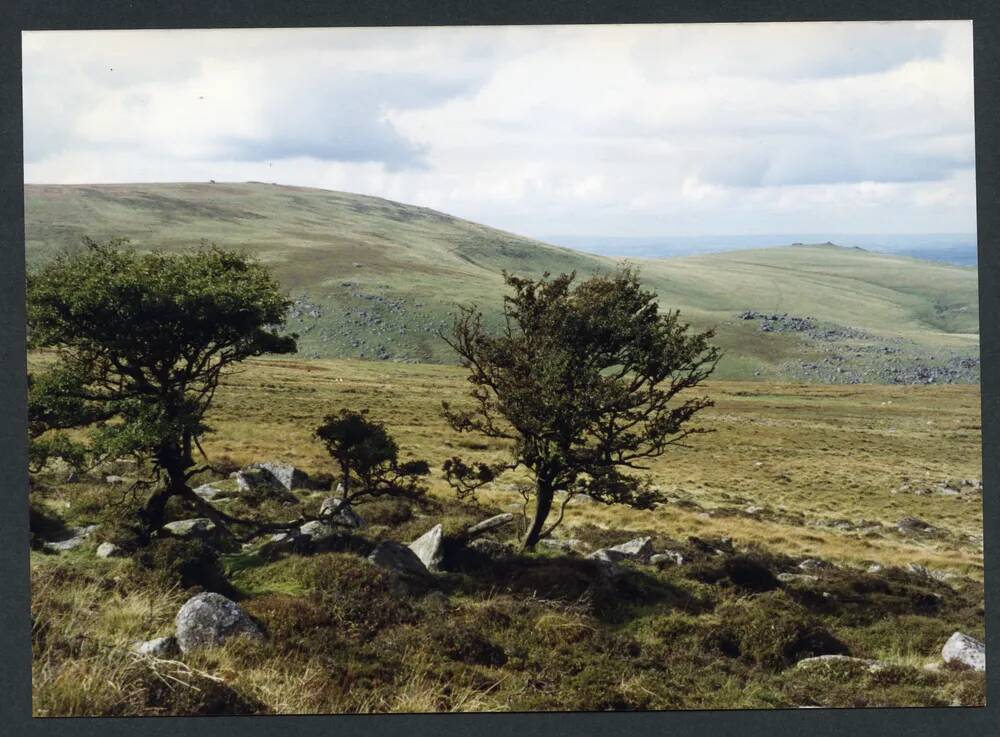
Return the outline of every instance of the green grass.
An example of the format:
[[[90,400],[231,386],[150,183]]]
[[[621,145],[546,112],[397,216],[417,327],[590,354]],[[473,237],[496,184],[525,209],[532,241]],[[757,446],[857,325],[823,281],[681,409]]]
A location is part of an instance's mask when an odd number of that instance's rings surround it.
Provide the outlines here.
[[[692,563],[662,570],[628,566],[624,577],[609,580],[584,560],[547,551],[492,565],[470,558],[436,581],[435,592],[399,590],[358,557],[381,539],[413,540],[437,522],[454,531],[518,502],[513,476],[481,491],[478,506],[457,503],[439,476],[440,462],[455,453],[477,461],[503,457],[504,446],[454,435],[440,419],[440,400],[457,398],[468,386],[460,369],[440,365],[274,359],[250,361],[218,391],[205,451],[228,467],[268,459],[288,460],[315,474],[332,470],[321,446],[309,436],[324,414],[335,407],[367,408],[390,428],[405,457],[426,457],[433,466],[430,504],[423,510],[384,500],[358,507],[370,524],[343,552],[266,559],[250,549],[222,555],[226,588],[269,633],[265,646],[232,645],[168,662],[140,662],[126,653],[129,641],[166,634],[179,604],[192,592],[131,560],[97,560],[92,553],[104,532],[78,550],[58,556],[33,553],[34,711],[37,715],[756,708],[951,705],[984,703],[983,674],[925,670],[953,630],[983,636],[982,546],[982,509],[979,495],[945,496],[897,491],[906,479],[915,486],[980,475],[979,389],[975,386],[826,386],[714,380],[705,388],[717,405],[704,413],[704,424],[714,431],[655,462],[650,474],[673,500],[652,512],[588,504],[570,506],[560,535],[578,539],[587,550],[650,534],[657,549],[679,549]],[[92,477],[68,484],[55,472],[37,477],[32,496],[41,524],[106,522],[117,514],[107,487]],[[793,661],[817,652],[839,652],[886,661],[890,668],[874,673],[849,665],[800,671]],[[773,577],[806,557],[824,558],[841,567],[819,573],[820,582],[778,584]],[[943,530],[936,538],[905,537],[892,525],[905,516],[918,516]],[[730,538],[741,554],[705,558],[687,537]],[[920,579],[898,568],[913,561],[956,576],[947,583]],[[842,530],[828,523],[859,517],[882,525],[874,531]],[[887,569],[878,575],[863,572],[875,561]]]
[[[583,277],[615,268],[613,260],[547,244],[422,208],[355,194],[257,183],[233,184],[26,185],[26,252],[29,264],[39,263],[59,250],[77,248],[84,234],[97,239],[127,236],[140,248],[185,250],[207,241],[252,252],[272,267],[286,289],[320,307],[322,316],[294,318],[289,327],[300,334],[301,354],[313,357],[390,357],[396,360],[450,362],[453,358],[435,332],[450,323],[457,304],[477,304],[494,320],[502,303],[502,270],[532,275],[576,271]],[[935,364],[947,353],[975,356],[978,350],[978,304],[976,270],[832,246],[793,246],[662,260],[637,260],[644,281],[658,292],[663,307],[678,308],[698,328],[716,327],[726,353],[718,376],[725,378],[799,378],[799,364],[822,360],[831,348],[801,335],[763,334],[754,323],[734,318],[743,309],[809,316],[833,325],[861,328],[879,337],[904,338],[902,357],[909,363]],[[838,377],[824,375],[811,380],[831,381]],[[859,360],[867,370],[874,359]]]

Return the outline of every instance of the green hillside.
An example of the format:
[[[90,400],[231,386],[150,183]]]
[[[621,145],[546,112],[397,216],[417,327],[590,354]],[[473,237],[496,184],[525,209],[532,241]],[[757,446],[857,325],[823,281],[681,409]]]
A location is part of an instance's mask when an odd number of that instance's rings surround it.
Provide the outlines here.
[[[495,316],[502,297],[501,270],[530,274],[575,270],[583,275],[614,269],[615,261],[547,244],[426,209],[362,195],[259,183],[229,184],[177,183],[104,185],[27,185],[25,199],[27,259],[34,265],[60,250],[77,248],[83,235],[98,239],[124,235],[140,248],[183,250],[205,241],[248,250],[269,264],[297,301],[290,326],[301,335],[301,353],[315,357],[354,357],[412,361],[449,361],[450,355],[435,333],[449,323],[456,304],[476,303]],[[716,326],[726,355],[719,375],[729,378],[758,377],[840,382],[875,381],[978,381],[978,312],[976,270],[821,244],[782,247],[662,260],[638,260],[644,280],[659,293],[664,307],[678,308],[698,327]]]

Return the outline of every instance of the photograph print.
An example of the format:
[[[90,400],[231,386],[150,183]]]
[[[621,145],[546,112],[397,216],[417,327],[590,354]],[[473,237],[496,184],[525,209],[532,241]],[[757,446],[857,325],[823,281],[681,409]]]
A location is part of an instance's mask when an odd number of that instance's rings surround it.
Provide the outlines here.
[[[473,712],[562,712],[983,706],[986,700],[982,456],[971,21],[34,31],[22,33],[33,716],[38,717]]]

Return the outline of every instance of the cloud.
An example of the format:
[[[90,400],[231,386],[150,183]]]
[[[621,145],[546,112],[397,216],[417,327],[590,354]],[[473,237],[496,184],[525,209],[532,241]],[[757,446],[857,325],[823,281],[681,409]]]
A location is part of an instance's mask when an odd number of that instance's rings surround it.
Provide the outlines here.
[[[969,230],[975,227],[974,156],[971,25],[967,22],[855,23],[332,29],[29,33],[24,36],[26,180],[35,181],[265,180],[362,192],[421,205],[526,234],[569,233],[654,235],[687,232],[814,232],[838,225],[841,231]]]

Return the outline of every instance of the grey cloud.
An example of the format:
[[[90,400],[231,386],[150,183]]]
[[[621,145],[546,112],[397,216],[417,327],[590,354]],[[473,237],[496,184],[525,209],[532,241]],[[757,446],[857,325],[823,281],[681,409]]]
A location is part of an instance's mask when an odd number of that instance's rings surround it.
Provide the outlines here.
[[[698,77],[715,75],[789,80],[825,79],[882,73],[914,60],[939,58],[944,50],[944,31],[939,27],[917,26],[907,23],[856,22],[843,24],[827,23],[782,24],[787,32],[779,38],[772,34],[754,33],[753,24],[747,24],[731,36],[721,36],[713,47],[698,45],[687,48],[684,35],[678,37],[679,43],[671,48],[671,56],[684,62],[666,65],[657,62],[665,57],[661,38],[637,45],[636,54],[649,77]]]
[[[699,168],[699,177],[708,183],[739,187],[838,184],[872,181],[901,183],[944,180],[956,170],[974,167],[974,154],[971,139],[945,139],[945,145],[934,146],[934,139],[895,140],[863,139],[854,140],[817,136],[807,136],[760,142],[752,149],[723,150],[706,156]]]
[[[476,74],[447,78],[428,78],[404,73],[400,74],[371,73],[328,79],[319,76],[316,80],[273,86],[283,88],[270,96],[265,107],[267,136],[257,140],[236,139],[220,142],[222,153],[233,160],[253,161],[300,156],[334,161],[357,162],[381,162],[390,170],[425,167],[426,148],[406,138],[385,117],[386,110],[433,106],[476,89],[483,82]]]

